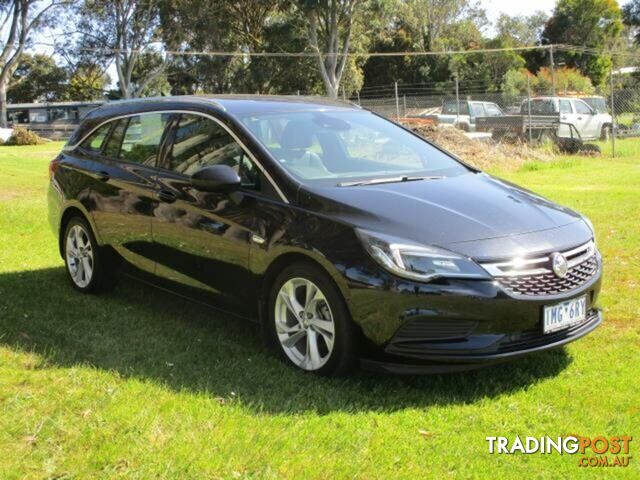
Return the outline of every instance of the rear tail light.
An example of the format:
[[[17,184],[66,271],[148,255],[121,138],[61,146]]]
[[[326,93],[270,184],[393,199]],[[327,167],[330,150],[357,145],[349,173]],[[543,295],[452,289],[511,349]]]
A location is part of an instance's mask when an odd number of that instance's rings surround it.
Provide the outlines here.
[[[57,157],[49,163],[49,176],[50,180],[53,178],[59,166],[60,166],[61,160],[59,157]]]

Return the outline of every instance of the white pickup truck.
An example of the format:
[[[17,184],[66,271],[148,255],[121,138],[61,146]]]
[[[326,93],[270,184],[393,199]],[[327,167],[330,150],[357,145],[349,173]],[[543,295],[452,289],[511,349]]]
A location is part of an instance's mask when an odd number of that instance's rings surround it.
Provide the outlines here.
[[[519,114],[494,117],[482,117],[476,118],[476,131],[491,132],[494,139],[500,139],[511,136],[515,136],[524,139],[542,140],[547,138],[573,141],[608,139],[612,131],[612,116],[606,112],[600,112],[581,99],[568,97],[537,97],[522,101]]]
[[[573,125],[583,140],[608,139],[612,129],[612,117],[607,111],[602,112],[594,108],[582,99],[565,97],[537,97],[530,100],[532,116],[549,115],[559,115],[561,123],[557,133],[558,137],[572,137],[570,125]],[[526,117],[529,113],[529,100],[524,100],[521,106],[520,114]]]

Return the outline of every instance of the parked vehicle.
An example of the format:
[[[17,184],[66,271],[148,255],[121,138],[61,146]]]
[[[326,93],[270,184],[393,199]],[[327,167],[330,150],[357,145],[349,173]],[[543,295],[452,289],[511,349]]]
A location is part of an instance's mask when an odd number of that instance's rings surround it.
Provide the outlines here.
[[[71,285],[80,292],[92,293],[112,289],[120,269],[163,288],[257,321],[263,334],[289,364],[324,375],[345,373],[357,359],[368,368],[407,373],[454,371],[478,367],[565,344],[588,334],[603,321],[597,305],[603,266],[590,222],[578,213],[470,167],[414,133],[372,113],[350,105],[297,97],[221,96],[215,98],[186,96],[118,102],[91,111],[50,167],[49,212]]]
[[[555,136],[561,138],[588,140],[607,139],[611,133],[612,125],[612,116],[607,113],[600,113],[583,100],[578,98],[552,97],[538,97],[522,101],[519,115],[510,115],[503,118],[486,118],[476,119],[479,131],[492,131],[496,139],[509,134],[516,134],[524,138],[528,138],[531,129],[533,139]]]
[[[503,112],[497,104],[491,102],[475,101],[461,101],[458,103],[454,100],[444,102],[442,108],[441,113],[429,116],[439,125],[446,126],[453,126],[468,132],[476,132],[476,119],[479,117],[495,117],[504,116]]]

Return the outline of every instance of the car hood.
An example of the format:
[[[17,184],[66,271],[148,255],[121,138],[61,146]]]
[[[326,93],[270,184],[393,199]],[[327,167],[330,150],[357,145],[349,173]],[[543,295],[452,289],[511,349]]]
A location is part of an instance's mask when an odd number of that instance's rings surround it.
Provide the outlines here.
[[[517,247],[531,249],[528,241],[521,242],[517,239],[534,238],[544,238],[540,233],[579,223],[575,241],[589,241],[589,230],[579,214],[514,185],[483,173],[467,173],[462,175],[435,180],[424,180],[364,186],[308,188],[301,195],[301,201],[308,208],[363,229],[384,233],[420,243],[439,246],[478,257],[477,247],[482,243],[484,251],[493,250],[492,245],[509,245],[509,251]],[[511,242],[504,241],[511,237]]]

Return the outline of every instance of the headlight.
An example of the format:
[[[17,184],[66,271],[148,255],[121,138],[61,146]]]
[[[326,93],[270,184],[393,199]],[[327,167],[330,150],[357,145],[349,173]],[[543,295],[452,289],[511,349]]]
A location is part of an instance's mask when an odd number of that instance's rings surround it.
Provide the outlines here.
[[[595,230],[594,226],[590,219],[584,215],[581,215],[581,216],[583,220],[588,226],[592,232],[593,236],[594,244],[596,240]]]
[[[462,278],[473,278],[490,279],[488,273],[470,259],[437,247],[416,244],[390,236],[356,229],[356,233],[367,251],[379,264],[392,273],[405,278],[422,281],[428,281],[439,277]]]

